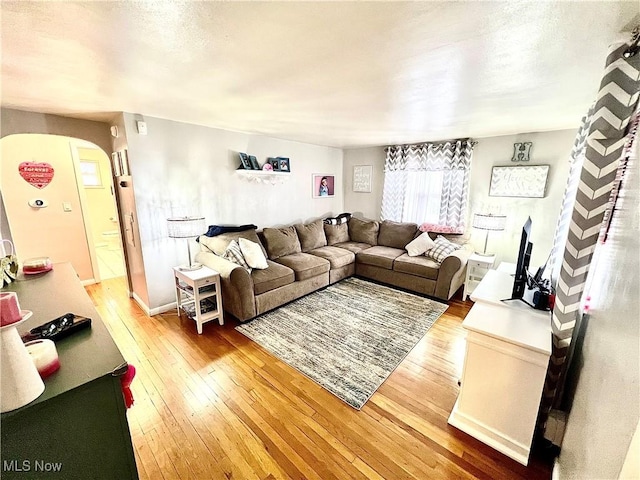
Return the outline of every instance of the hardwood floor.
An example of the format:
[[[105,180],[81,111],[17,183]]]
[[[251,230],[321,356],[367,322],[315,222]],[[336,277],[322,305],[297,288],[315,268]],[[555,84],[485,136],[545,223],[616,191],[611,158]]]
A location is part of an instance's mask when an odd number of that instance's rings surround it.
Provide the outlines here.
[[[295,370],[277,359],[235,330],[236,321],[226,318],[224,327],[213,323],[205,325],[203,335],[197,335],[194,322],[171,313],[149,317],[127,296],[125,280],[122,276],[86,288],[127,361],[136,367],[137,375],[132,385],[136,404],[127,413],[141,479],[392,479],[480,478],[485,479],[551,479],[550,465],[534,457],[527,468],[447,424],[447,419],[457,396],[465,345],[461,322],[471,306],[470,302],[455,301],[359,412],[353,409]]]

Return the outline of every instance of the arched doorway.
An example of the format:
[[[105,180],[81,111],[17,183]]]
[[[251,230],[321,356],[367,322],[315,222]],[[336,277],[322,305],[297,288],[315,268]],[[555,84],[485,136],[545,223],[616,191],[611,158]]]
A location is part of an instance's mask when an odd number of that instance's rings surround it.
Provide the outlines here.
[[[0,171],[0,187],[8,226],[20,260],[42,256],[49,256],[55,262],[70,261],[83,283],[87,284],[120,275],[126,275],[110,161],[108,155],[96,145],[86,141],[63,136],[39,134],[15,134],[2,138],[0,142],[2,153],[2,163]],[[33,169],[47,172],[51,178],[38,184],[37,174],[33,174]],[[41,205],[33,205],[39,201]]]

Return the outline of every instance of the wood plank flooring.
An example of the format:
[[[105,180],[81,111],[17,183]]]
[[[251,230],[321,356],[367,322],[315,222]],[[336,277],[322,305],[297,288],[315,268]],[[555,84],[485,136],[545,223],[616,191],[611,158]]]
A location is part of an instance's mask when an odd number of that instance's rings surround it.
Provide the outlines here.
[[[127,296],[125,280],[122,276],[86,288],[127,361],[136,367],[137,375],[132,385],[136,404],[127,413],[141,479],[408,479],[551,479],[549,462],[534,457],[526,468],[446,423],[457,396],[465,345],[461,323],[472,303],[453,300],[449,308],[359,412],[353,409],[236,331],[237,322],[227,317],[224,327],[213,323],[205,325],[203,335],[197,335],[194,322],[171,313],[149,317]]]

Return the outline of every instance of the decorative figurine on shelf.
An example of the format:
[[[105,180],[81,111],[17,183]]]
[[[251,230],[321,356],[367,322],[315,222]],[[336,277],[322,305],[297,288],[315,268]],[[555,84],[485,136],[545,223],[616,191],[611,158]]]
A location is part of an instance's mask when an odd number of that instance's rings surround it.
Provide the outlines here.
[[[272,167],[271,163],[268,162],[264,164],[262,168],[263,171],[273,171],[273,165]]]

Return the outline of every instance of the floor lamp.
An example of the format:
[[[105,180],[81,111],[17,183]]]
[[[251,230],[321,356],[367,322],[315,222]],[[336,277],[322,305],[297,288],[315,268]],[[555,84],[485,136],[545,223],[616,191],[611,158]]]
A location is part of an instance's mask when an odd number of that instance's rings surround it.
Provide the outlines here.
[[[168,237],[173,238],[183,238],[187,239],[188,253],[188,265],[179,267],[180,270],[187,271],[199,269],[203,266],[198,263],[192,263],[189,239],[194,238],[202,234],[206,231],[205,221],[204,217],[181,217],[177,218],[167,218]]]
[[[505,229],[506,219],[506,215],[478,214],[474,214],[473,223],[472,227],[485,231],[485,236],[484,249],[482,253],[476,251],[477,254],[485,256],[490,256],[493,254],[487,252],[488,231],[502,231]]]

